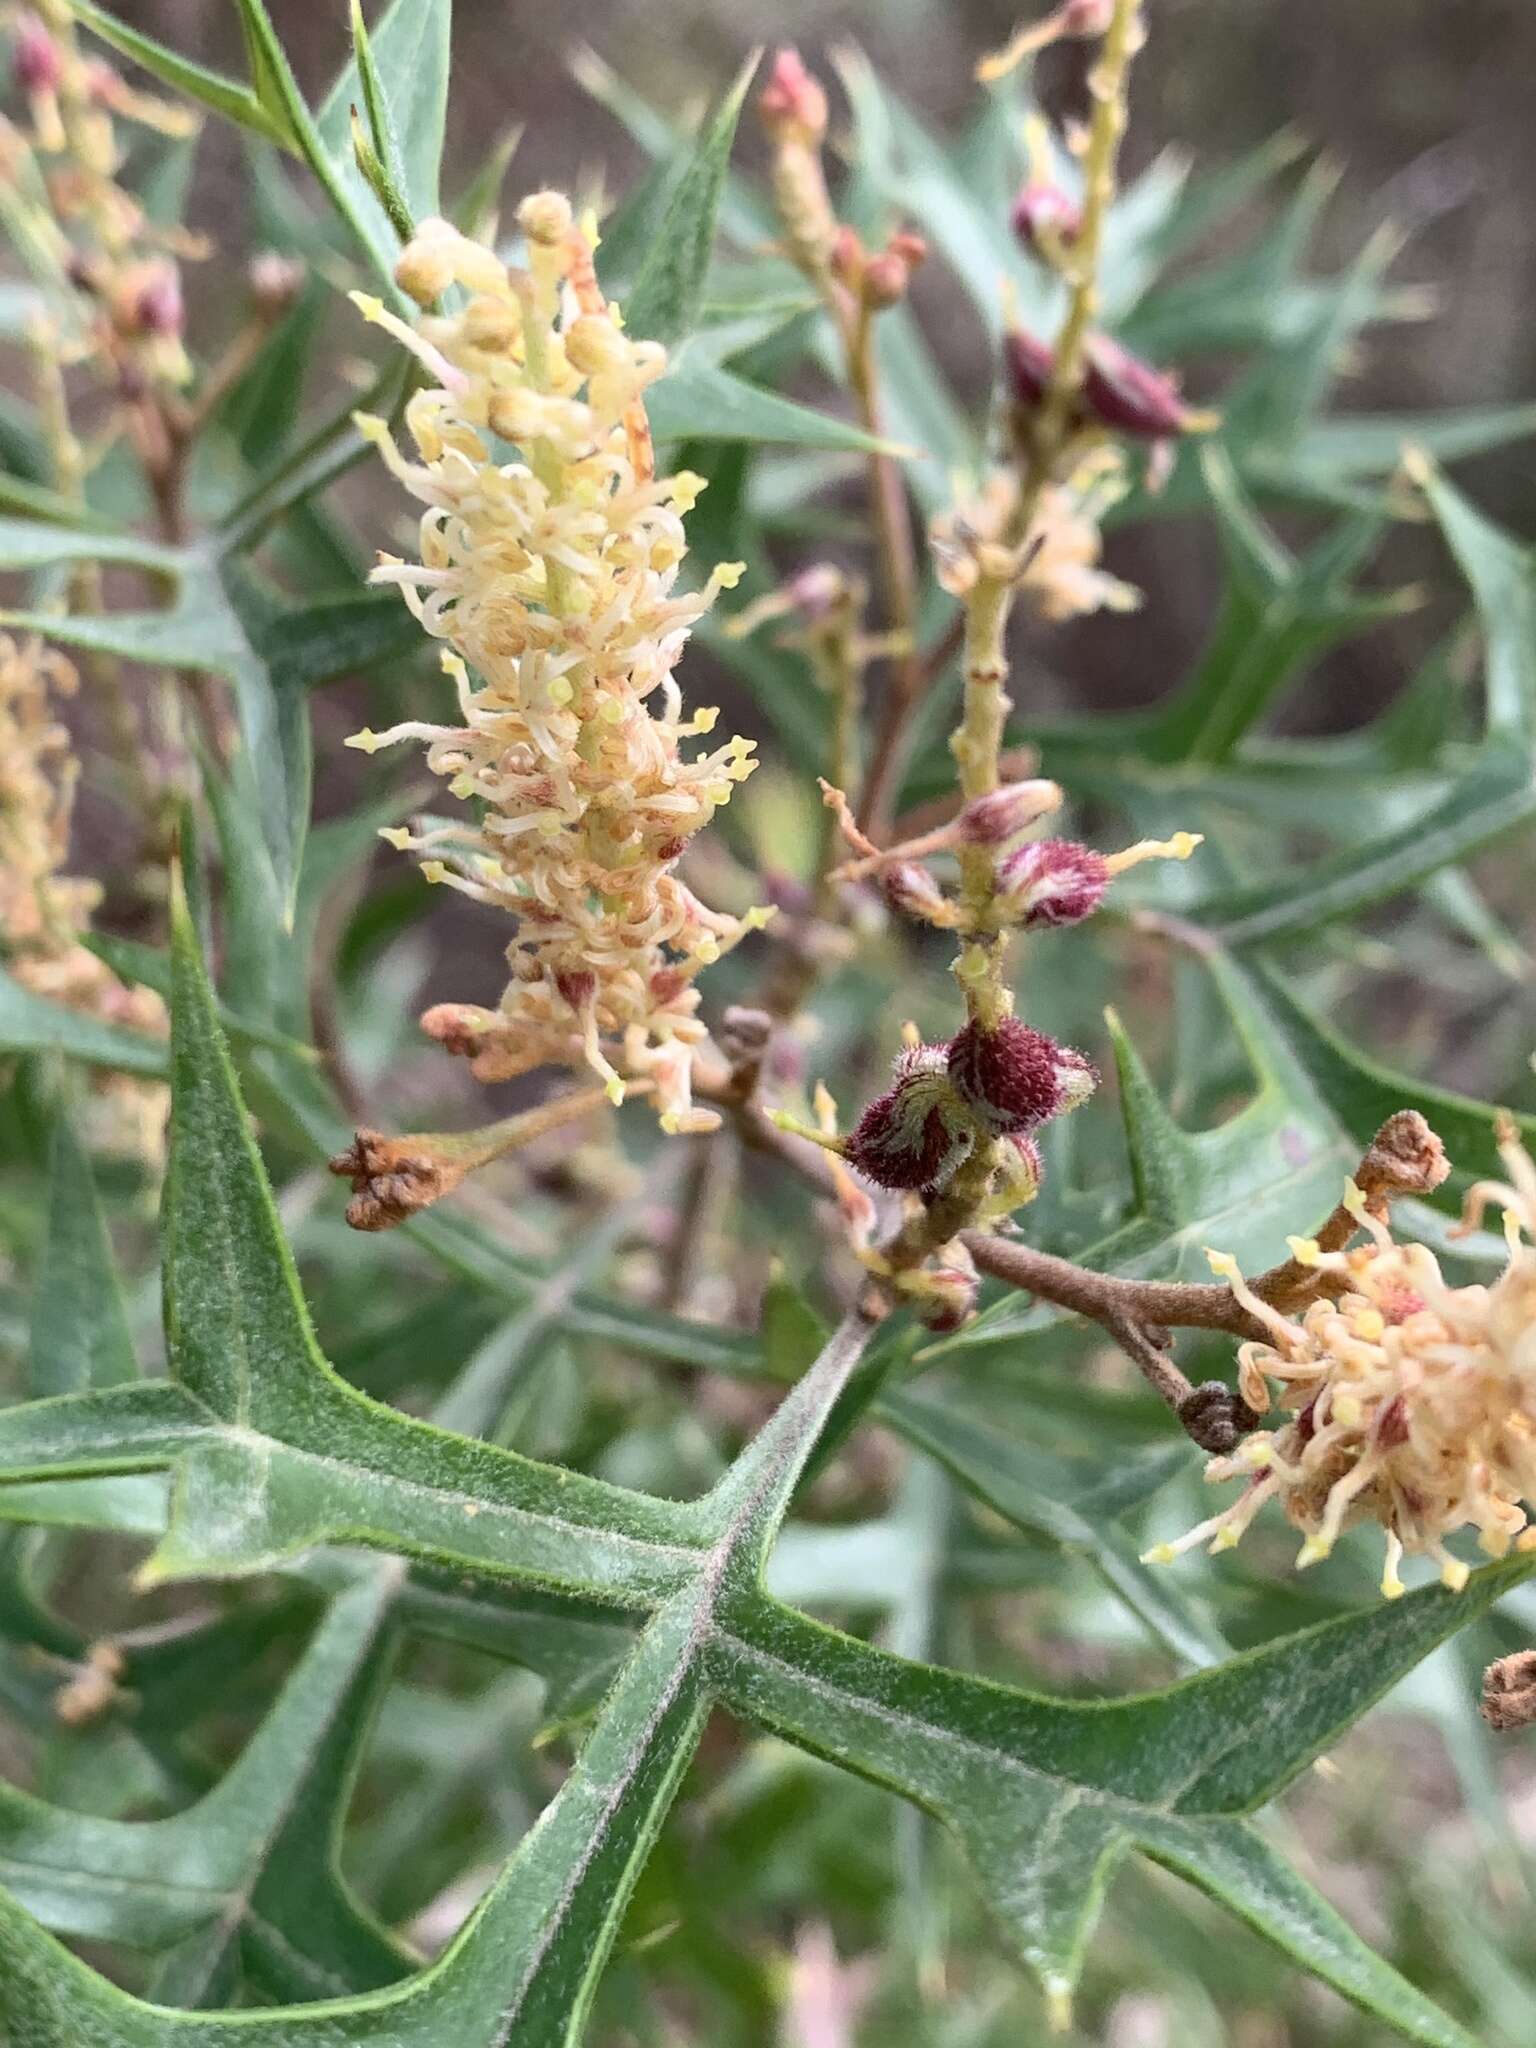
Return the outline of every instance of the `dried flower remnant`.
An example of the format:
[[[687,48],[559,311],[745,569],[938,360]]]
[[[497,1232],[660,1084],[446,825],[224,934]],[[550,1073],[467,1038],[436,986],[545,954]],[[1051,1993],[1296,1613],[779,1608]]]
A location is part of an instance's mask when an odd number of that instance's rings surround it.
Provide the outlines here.
[[[1500,1658],[1487,1666],[1483,1676],[1481,1711],[1484,1721],[1497,1732],[1508,1732],[1536,1725],[1536,1650],[1525,1650]]]
[[[57,700],[75,695],[79,678],[67,658],[35,637],[21,640],[0,633],[0,941],[7,971],[20,986],[81,1014],[156,1036],[166,1032],[165,1006],[150,988],[128,986],[83,943],[102,890],[96,881],[66,874],[78,764],[67,730],[57,717]],[[104,1148],[155,1163],[160,1155],[168,1097],[161,1085],[102,1070],[92,1085],[93,1134]]]
[[[694,623],[739,575],[739,564],[719,564],[699,592],[674,590],[686,549],[683,520],[702,484],[691,472],[657,479],[642,392],[666,367],[661,345],[629,339],[594,279],[591,236],[560,195],[544,191],[522,202],[528,268],[512,268],[441,220],[424,222],[398,262],[400,283],[426,308],[453,284],[466,296],[458,310],[404,321],[360,293],[356,303],[415,354],[433,382],[410,399],[405,417],[421,459],[403,457],[380,419],[358,418],[399,480],[423,503],[419,563],[383,556],[373,580],[395,585],[428,632],[447,643],[442,660],[458,694],[459,724],[413,720],[348,742],[368,751],[411,737],[426,741],[428,764],[458,798],[482,803],[480,822],[387,833],[393,844],[425,853],[424,874],[518,917],[509,982],[498,1009],[439,1004],[423,1027],[489,1082],[551,1063],[593,1067],[619,1102],[627,1079],[649,1078],[667,1130],[714,1129],[717,1115],[691,1105],[690,1062],[704,1035],[695,975],[769,917],[765,908],[737,918],[708,909],[676,874],[679,856],[755,765],[743,738],[687,759],[682,744],[713,729],[714,710],[686,714],[673,672]]]
[[[1161,1563],[1207,1539],[1213,1552],[1233,1546],[1268,1500],[1276,1500],[1305,1537],[1298,1566],[1326,1558],[1344,1527],[1365,1519],[1383,1525],[1387,1555],[1381,1590],[1390,1599],[1404,1591],[1398,1568],[1404,1555],[1427,1554],[1453,1590],[1465,1585],[1469,1568],[1446,1548],[1445,1538],[1464,1528],[1476,1528],[1481,1549],[1492,1557],[1536,1546],[1526,1507],[1536,1499],[1536,1248],[1536,1166],[1506,1124],[1499,1143],[1509,1182],[1480,1184],[1468,1195],[1468,1228],[1490,1201],[1503,1205],[1509,1260],[1493,1285],[1450,1286],[1428,1246],[1397,1241],[1352,1185],[1345,1199],[1370,1241],[1354,1250],[1325,1252],[1309,1240],[1291,1239],[1292,1255],[1328,1290],[1297,1320],[1286,1319],[1248,1290],[1231,1259],[1213,1254],[1212,1265],[1272,1333],[1272,1342],[1244,1344],[1239,1352],[1241,1389],[1251,1408],[1263,1414],[1277,1401],[1292,1414],[1281,1427],[1257,1433],[1206,1468],[1209,1480],[1246,1479],[1241,1498],[1182,1537],[1147,1554]]]

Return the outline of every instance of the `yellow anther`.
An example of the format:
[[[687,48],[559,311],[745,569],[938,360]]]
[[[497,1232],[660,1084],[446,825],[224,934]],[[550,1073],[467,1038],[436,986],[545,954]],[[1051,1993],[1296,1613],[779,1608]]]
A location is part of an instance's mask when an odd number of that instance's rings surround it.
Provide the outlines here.
[[[1319,1535],[1314,1534],[1306,1538],[1297,1556],[1296,1566],[1298,1570],[1307,1568],[1316,1563],[1325,1559],[1331,1554],[1332,1543]]]
[[[412,844],[412,835],[406,827],[385,827],[379,828],[378,836],[397,850],[404,851]]]
[[[386,743],[370,729],[365,727],[356,733],[345,738],[343,743],[347,746],[371,755]]]
[[[1317,1265],[1322,1258],[1321,1247],[1315,1238],[1296,1236],[1286,1237],[1286,1243],[1292,1257],[1298,1264],[1309,1267]]]
[[[437,884],[445,882],[449,874],[449,870],[444,862],[435,859],[422,862],[420,871],[423,877],[428,883]]]
[[[1470,1575],[1470,1567],[1461,1561],[1450,1557],[1442,1565],[1440,1574],[1443,1585],[1453,1592],[1462,1592],[1468,1582]]]

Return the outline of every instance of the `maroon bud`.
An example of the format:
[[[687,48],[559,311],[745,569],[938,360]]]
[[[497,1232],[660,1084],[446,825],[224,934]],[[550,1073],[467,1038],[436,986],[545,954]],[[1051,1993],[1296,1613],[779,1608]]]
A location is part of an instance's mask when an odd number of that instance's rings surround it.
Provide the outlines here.
[[[813,892],[799,879],[784,871],[765,869],[759,875],[759,888],[766,902],[787,918],[799,920],[809,916],[814,908]]]
[[[1113,16],[1113,0],[1065,0],[1061,13],[1064,35],[1080,38],[1093,38],[1107,33]]]
[[[1072,246],[1082,230],[1082,213],[1074,199],[1059,186],[1047,181],[1031,181],[1020,190],[1012,209],[1011,220],[1014,233],[1022,245],[1034,254],[1049,258],[1055,248]]]
[[[648,988],[654,1003],[661,1008],[666,1008],[676,1001],[691,984],[691,977],[682,969],[675,966],[659,968],[649,977]],[[575,1010],[585,1005],[595,989],[595,976],[584,973],[575,973],[558,978],[562,993]],[[592,987],[581,992],[577,1001],[568,991],[569,984],[591,983]]]
[[[997,875],[997,900],[1008,920],[1028,928],[1072,924],[1090,915],[1099,907],[1111,878],[1108,863],[1100,853],[1074,842],[1053,839],[1028,843],[1004,858]]]
[[[921,1324],[934,1334],[949,1334],[963,1327],[975,1310],[979,1286],[975,1272],[956,1267],[944,1266],[926,1269],[923,1274],[918,1313]]]
[[[57,92],[62,76],[62,63],[58,47],[48,29],[35,13],[25,12],[17,20],[13,48],[13,73],[18,90],[29,97]]]
[[[757,105],[760,118],[771,136],[778,140],[797,140],[810,145],[819,144],[827,132],[828,106],[825,91],[806,68],[797,50],[789,46],[777,50],[771,64],[768,83],[759,95]]]
[[[887,251],[871,257],[864,269],[861,285],[861,296],[865,305],[875,309],[883,309],[898,303],[905,297],[910,279],[910,269],[900,258]]]
[[[1027,409],[1033,409],[1042,404],[1054,370],[1054,353],[1049,346],[1024,330],[1015,328],[1010,330],[1005,339],[1005,365],[1010,392],[1015,403]]]
[[[1304,1443],[1311,1441],[1316,1433],[1316,1408],[1318,1396],[1314,1394],[1297,1414],[1295,1424],[1299,1439]]]
[[[162,264],[154,266],[134,295],[131,308],[132,325],[140,332],[163,337],[178,337],[182,330],[184,311],[179,276],[174,266]]]
[[[842,224],[838,228],[831,245],[828,261],[832,276],[851,289],[857,286],[867,256],[858,233],[851,225]]]
[[[842,572],[831,563],[819,562],[809,565],[795,574],[784,587],[784,595],[806,622],[814,624],[825,618],[848,594],[848,583]]]
[[[1057,807],[1061,799],[1057,785],[1047,780],[1035,780],[1006,784],[968,802],[959,813],[957,824],[960,838],[967,844],[993,846],[1005,844],[1045,813]]]
[[[948,1058],[950,1079],[959,1097],[994,1135],[1003,1136],[1026,1130],[1081,1104],[1097,1085],[1097,1072],[1084,1057],[1012,1017],[1006,1017],[989,1029],[972,1020],[952,1041]]]
[[[1185,432],[1195,417],[1182,401],[1176,379],[1139,359],[1107,335],[1090,335],[1086,347],[1083,394],[1088,411],[1098,422],[1117,433],[1152,440],[1161,440]]]
[[[893,1190],[918,1190],[926,1195],[946,1183],[974,1144],[974,1132],[948,1080],[945,1047],[922,1047],[899,1056],[894,1086],[866,1107],[848,1141],[846,1155],[850,1163],[878,1186]]]

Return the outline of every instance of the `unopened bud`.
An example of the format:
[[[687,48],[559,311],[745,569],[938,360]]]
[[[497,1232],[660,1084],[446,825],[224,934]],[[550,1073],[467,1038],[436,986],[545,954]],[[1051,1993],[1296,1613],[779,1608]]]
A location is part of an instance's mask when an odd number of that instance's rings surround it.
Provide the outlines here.
[[[825,618],[847,597],[849,588],[847,579],[841,570],[831,563],[820,562],[811,564],[797,572],[784,587],[784,595],[793,610],[809,623],[816,623]]]
[[[945,1047],[920,1047],[902,1054],[896,1062],[894,1086],[865,1109],[848,1141],[846,1155],[850,1163],[877,1185],[892,1190],[915,1190],[928,1195],[946,1183],[971,1150],[975,1132],[947,1076]]]
[[[569,200],[560,192],[545,190],[528,196],[519,205],[517,218],[524,234],[531,243],[552,246],[562,242],[571,229],[573,217]]]
[[[485,1035],[497,1021],[496,1013],[475,1005],[449,1002],[432,1006],[420,1018],[421,1029],[451,1055],[472,1058],[483,1048]]]
[[[393,1138],[374,1130],[358,1129],[352,1146],[329,1161],[330,1172],[350,1180],[354,1194],[346,1209],[346,1220],[353,1229],[370,1232],[391,1228],[442,1198],[461,1182],[471,1162],[446,1156],[430,1136]]]
[[[757,100],[758,113],[767,132],[776,140],[794,140],[815,148],[825,138],[828,122],[828,104],[824,89],[806,68],[797,50],[790,46],[778,49],[770,66],[769,79]]]
[[[928,869],[915,861],[896,861],[882,866],[878,872],[879,886],[887,904],[893,911],[933,923],[950,921],[951,907]]]
[[[989,1027],[972,1020],[949,1045],[948,1073],[958,1096],[993,1135],[1003,1136],[1026,1130],[1079,1106],[1097,1086],[1097,1072],[1083,1055],[1010,1016]]]
[[[134,293],[131,304],[131,325],[141,332],[162,337],[179,337],[183,327],[184,309],[178,271],[171,264],[156,264],[152,268]]]
[[[1032,411],[1041,404],[1050,385],[1055,365],[1054,351],[1045,343],[1023,329],[1009,330],[1005,340],[1005,366],[1010,394],[1017,405]]]
[[[305,270],[302,264],[274,250],[264,250],[253,257],[247,271],[248,288],[254,307],[269,318],[283,313],[295,302],[304,284]]]
[[[959,838],[967,844],[989,846],[1004,845],[1041,817],[1059,807],[1062,793],[1057,784],[1044,778],[1006,784],[966,803],[957,820]]]
[[[28,98],[56,93],[62,79],[62,60],[55,40],[39,17],[28,10],[16,22],[12,54],[13,74],[18,90]]]
[[[829,251],[828,264],[834,278],[851,289],[857,288],[862,275],[867,253],[857,232],[851,225],[841,224],[837,229]]]
[[[1010,922],[1029,927],[1066,925],[1085,919],[1099,907],[1110,881],[1110,869],[1103,855],[1075,842],[1053,839],[1029,843],[1017,849],[1001,863],[997,876],[998,907]]]
[[[975,1311],[979,1288],[976,1273],[952,1266],[925,1268],[920,1275],[920,1284],[910,1289],[918,1305],[918,1318],[924,1327],[935,1334],[949,1334],[961,1328]]]
[[[1114,0],[1065,0],[1061,13],[1063,35],[1081,38],[1093,38],[1106,34],[1110,26],[1114,9]]]
[[[1021,189],[1015,201],[1011,216],[1013,231],[1023,247],[1048,261],[1057,249],[1070,248],[1081,232],[1082,214],[1077,202],[1055,182],[1032,180]]]
[[[1209,416],[1196,413],[1184,404],[1176,379],[1144,362],[1107,335],[1095,334],[1086,343],[1083,400],[1093,419],[1117,434],[1160,441],[1210,424]]]
[[[864,269],[861,293],[864,303],[871,308],[882,309],[898,303],[905,297],[910,279],[909,267],[890,252],[883,252],[871,258]]]

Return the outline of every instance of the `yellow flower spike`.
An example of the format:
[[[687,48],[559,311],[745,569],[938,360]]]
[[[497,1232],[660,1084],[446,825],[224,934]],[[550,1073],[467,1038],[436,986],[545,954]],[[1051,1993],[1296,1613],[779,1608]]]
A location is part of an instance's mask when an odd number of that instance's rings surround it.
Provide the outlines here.
[[[572,702],[575,694],[574,688],[567,677],[560,676],[553,679],[547,686],[546,694],[550,702],[558,708],[564,708]]]
[[[694,956],[705,965],[713,964],[720,958],[721,950],[717,940],[711,934],[705,934],[699,938],[694,948]]]
[[[1116,854],[1105,856],[1105,867],[1110,875],[1114,876],[1151,859],[1187,860],[1203,842],[1204,835],[1180,830],[1167,840],[1143,840]]]
[[[351,414],[352,424],[361,437],[372,445],[379,445],[390,438],[389,426],[383,417],[359,409]]]

